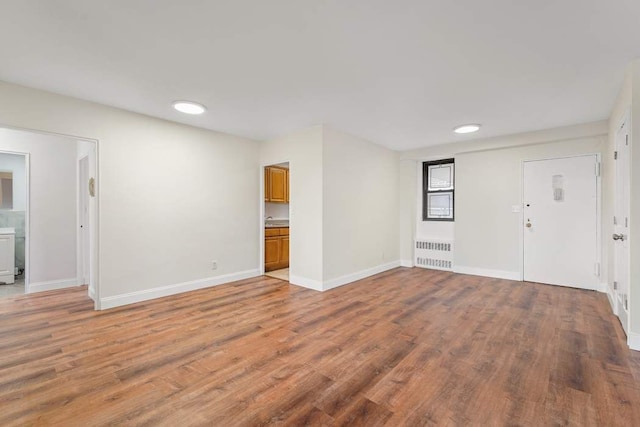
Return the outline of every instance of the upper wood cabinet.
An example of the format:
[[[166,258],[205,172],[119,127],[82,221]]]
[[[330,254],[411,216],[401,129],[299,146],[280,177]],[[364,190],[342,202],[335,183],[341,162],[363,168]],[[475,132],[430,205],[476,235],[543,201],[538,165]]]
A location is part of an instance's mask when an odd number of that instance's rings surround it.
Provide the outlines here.
[[[265,167],[265,202],[284,203],[289,203],[289,177],[288,170],[283,168],[273,166]]]

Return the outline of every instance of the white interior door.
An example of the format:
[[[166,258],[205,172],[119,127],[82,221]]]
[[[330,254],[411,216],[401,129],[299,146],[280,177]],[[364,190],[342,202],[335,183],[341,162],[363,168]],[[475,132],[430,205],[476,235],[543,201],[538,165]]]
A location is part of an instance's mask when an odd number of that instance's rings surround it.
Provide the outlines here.
[[[80,252],[79,256],[80,266],[80,277],[82,284],[90,284],[90,224],[89,201],[89,192],[88,188],[89,176],[89,156],[79,159],[79,228]]]
[[[614,309],[619,318],[624,330],[628,335],[628,323],[629,317],[628,306],[629,272],[629,199],[630,195],[629,186],[629,167],[630,153],[628,120],[624,120],[616,134],[615,175],[615,201],[614,224],[614,255],[615,259],[614,266]]]
[[[597,177],[600,172],[596,154],[583,156],[524,162],[523,169],[523,218],[524,222],[523,255],[523,279],[527,281],[595,290],[598,284],[599,267],[598,240],[598,228]]]

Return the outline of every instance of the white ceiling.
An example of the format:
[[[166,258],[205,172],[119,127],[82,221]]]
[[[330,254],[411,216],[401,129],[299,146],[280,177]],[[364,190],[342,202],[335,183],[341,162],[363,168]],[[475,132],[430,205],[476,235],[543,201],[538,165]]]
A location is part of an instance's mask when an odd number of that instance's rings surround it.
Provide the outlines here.
[[[271,0],[0,0],[0,80],[26,85],[189,124],[261,140],[322,123],[397,150],[581,123],[607,118],[621,84],[624,67],[640,54],[640,1],[636,0]],[[209,107],[205,116],[191,117],[172,111],[171,102],[178,99],[196,100]],[[454,126],[469,122],[483,123],[481,132],[472,136],[456,136],[450,131]]]

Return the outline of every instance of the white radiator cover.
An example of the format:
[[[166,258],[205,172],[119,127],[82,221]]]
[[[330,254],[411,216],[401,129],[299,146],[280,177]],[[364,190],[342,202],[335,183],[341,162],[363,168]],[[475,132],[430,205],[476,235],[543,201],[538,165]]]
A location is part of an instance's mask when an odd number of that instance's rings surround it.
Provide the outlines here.
[[[416,238],[414,247],[415,260],[415,266],[424,268],[451,271],[453,270],[453,250],[454,248],[453,241],[431,238]]]

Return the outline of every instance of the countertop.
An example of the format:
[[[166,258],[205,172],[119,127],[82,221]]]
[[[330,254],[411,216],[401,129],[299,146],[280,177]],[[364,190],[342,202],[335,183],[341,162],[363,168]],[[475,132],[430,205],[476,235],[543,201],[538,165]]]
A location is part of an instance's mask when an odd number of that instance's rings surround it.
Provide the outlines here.
[[[287,220],[270,220],[265,222],[265,228],[288,228],[289,226],[289,221]]]

